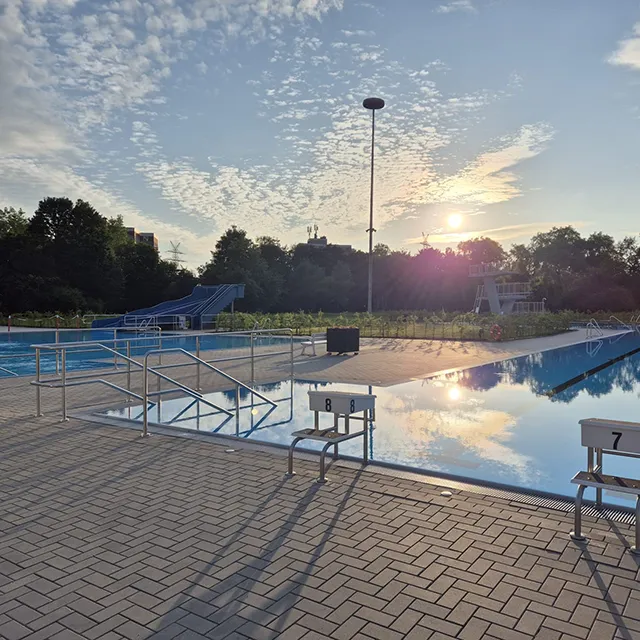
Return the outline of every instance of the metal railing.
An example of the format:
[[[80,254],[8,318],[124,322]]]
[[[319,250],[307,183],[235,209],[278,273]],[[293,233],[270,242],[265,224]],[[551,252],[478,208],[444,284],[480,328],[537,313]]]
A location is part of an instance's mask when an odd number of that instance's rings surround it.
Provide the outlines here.
[[[239,421],[240,400],[240,388],[244,389],[272,406],[277,407],[276,403],[256,390],[204,360],[181,348],[171,348],[149,351],[144,357],[143,382],[143,437],[148,437],[148,397],[159,395],[173,390],[158,390],[154,392],[149,391],[149,372],[176,386],[186,393],[210,406],[231,416],[231,412],[204,399],[202,394],[161,373],[156,369],[149,367],[148,360],[151,355],[161,355],[165,353],[180,353],[195,361],[199,366],[203,366],[224,378],[235,386],[236,414],[236,420]]]
[[[586,326],[586,336],[588,340],[596,336],[600,337],[604,335],[604,333],[595,319],[591,319]]]
[[[131,392],[131,365],[142,368],[142,364],[132,358],[128,347],[126,356],[111,348],[101,343],[93,343],[94,350],[101,350],[113,354],[115,367],[117,368],[117,361],[121,359],[127,362],[127,389],[103,379],[103,377],[98,378],[87,376],[67,378],[67,351],[69,347],[73,348],[79,345],[83,346],[88,343],[61,343],[63,344],[39,345],[35,346],[36,379],[29,384],[36,386],[36,416],[42,416],[41,401],[41,387],[61,388],[62,414],[62,421],[67,421],[67,398],[66,391],[67,387],[94,384],[102,384],[125,394],[130,397],[135,397],[142,400],[142,396]],[[41,350],[53,351],[56,356],[56,374],[60,374],[59,378],[43,380],[41,368]],[[60,362],[60,367],[58,370],[58,362]]]
[[[4,367],[0,367],[0,371],[2,371],[10,375],[14,376],[19,377],[19,374],[15,372]]]
[[[609,319],[610,322],[614,322],[630,331],[632,331],[633,330],[631,326],[625,323],[615,316],[611,315]]]
[[[546,310],[544,301],[522,301],[514,303],[512,312],[516,314],[525,313],[544,313]]]
[[[128,396],[143,400],[142,396],[135,394],[131,391],[131,375],[134,368],[142,370],[144,375],[145,367],[155,375],[180,388],[188,395],[214,406],[202,398],[200,382],[202,366],[218,373],[234,384],[249,390],[270,403],[268,398],[211,364],[250,360],[251,380],[255,379],[255,364],[258,359],[285,355],[289,358],[291,377],[294,371],[294,334],[290,328],[278,329],[218,334],[201,332],[187,336],[182,335],[170,336],[162,335],[124,339],[118,338],[101,342],[78,342],[37,344],[31,346],[34,350],[36,378],[30,383],[36,387],[36,416],[42,416],[41,387],[61,388],[62,400],[62,419],[66,421],[66,388],[83,384],[102,384],[124,393]],[[228,337],[249,337],[248,355],[229,356],[211,360],[200,358],[202,350],[208,351],[206,343],[203,350],[202,337],[214,339]],[[67,366],[67,352],[82,354],[106,353],[108,359],[113,355],[113,368],[70,375]],[[184,367],[190,364],[196,365],[196,388],[192,389],[159,372],[163,370]],[[256,342],[261,337],[281,338],[289,342],[288,349],[256,353]],[[55,378],[43,379],[42,358],[47,355],[56,356],[56,367]],[[193,363],[161,363],[162,353],[174,351],[188,355]],[[194,337],[195,355],[183,347],[166,347],[167,343],[173,340],[184,340]],[[127,374],[126,387],[107,382],[105,377]],[[152,367],[148,367],[148,355],[153,352],[158,355],[160,362]],[[136,355],[144,356],[143,363],[135,359],[135,351],[140,349],[144,352]],[[118,367],[121,362],[126,362],[126,370]]]
[[[55,332],[55,342],[38,345],[25,345],[25,350],[14,353],[0,355],[0,361],[4,361],[19,360],[23,361],[30,358],[35,358],[35,350],[37,346],[50,348],[51,344],[58,344],[72,346],[80,345],[88,347],[94,346],[106,342],[122,342],[123,340],[117,336],[119,332],[123,332],[130,333],[136,330],[132,328],[118,327],[117,328],[97,329],[44,329],[43,331],[50,332]],[[89,332],[102,332],[113,335],[113,339],[101,340],[84,340],[72,342],[65,342],[60,340],[61,332],[66,333],[68,336],[72,331],[73,334]],[[145,333],[153,334],[147,338],[154,339],[159,339],[162,331],[161,327],[151,326],[143,330]],[[52,350],[50,354],[55,360],[55,366],[56,374],[59,375],[60,371],[60,355],[59,351]],[[26,375],[5,367],[0,366],[0,370],[14,376]]]
[[[496,291],[499,298],[510,298],[516,296],[528,296],[532,294],[532,287],[530,282],[521,282],[519,283],[510,283],[496,284]],[[478,299],[487,299],[487,293],[484,285],[479,285],[476,297]]]
[[[469,277],[475,277],[488,276],[514,272],[513,266],[506,262],[495,262],[493,263],[483,263],[469,266]]]

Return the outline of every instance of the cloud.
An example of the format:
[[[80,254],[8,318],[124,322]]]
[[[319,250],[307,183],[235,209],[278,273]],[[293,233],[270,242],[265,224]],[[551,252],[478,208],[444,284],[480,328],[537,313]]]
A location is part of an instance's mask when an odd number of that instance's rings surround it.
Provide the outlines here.
[[[554,135],[553,129],[545,122],[531,125],[524,125],[515,134],[505,137],[498,141],[495,148],[481,154],[456,175],[442,180],[433,188],[443,202],[461,202],[485,204],[493,204],[510,200],[521,195],[522,192],[518,184],[519,178],[511,169],[525,160],[530,159],[544,151]]]
[[[480,230],[430,234],[428,238],[429,244],[436,245],[446,245],[451,246],[470,239],[481,237],[489,237],[497,241],[501,242],[513,240],[519,238],[529,238],[537,233],[547,231],[553,227],[559,227],[569,225],[579,228],[589,223],[579,221],[565,222],[531,223],[505,226]],[[408,238],[405,242],[407,245],[416,244],[422,244],[425,239],[421,237]]]
[[[127,222],[182,242],[197,259],[205,258],[216,234],[236,223],[255,236],[267,229],[289,243],[298,240],[312,220],[349,240],[363,239],[369,191],[370,114],[361,107],[362,98],[380,92],[388,106],[377,115],[376,172],[376,225],[380,228],[393,221],[419,215],[424,205],[446,202],[469,210],[515,198],[522,192],[515,166],[543,150],[553,134],[545,123],[526,124],[513,134],[487,143],[484,152],[467,160],[459,172],[446,176],[443,169],[454,145],[463,145],[469,132],[481,123],[485,108],[512,95],[513,83],[495,91],[453,92],[443,76],[454,72],[437,59],[409,68],[371,38],[372,31],[343,29],[333,41],[320,38],[328,29],[313,26],[328,12],[342,10],[342,0],[177,0],[158,3],[151,0],[110,0],[107,11],[75,0],[4,0],[7,8],[0,18],[0,197],[26,207],[46,195],[64,194],[88,199],[106,215],[123,214]],[[242,133],[256,129],[259,136],[233,136],[221,146],[211,133],[206,114],[216,88],[237,82],[247,94],[229,126]],[[251,65],[237,65],[238,52],[261,47]]]
[[[627,66],[636,69],[640,69],[640,22],[634,25],[633,30],[633,36],[619,42],[617,50],[609,56],[607,60],[611,65]]]
[[[74,200],[79,198],[90,202],[99,211],[111,217],[122,216],[128,226],[135,226],[140,229],[153,231],[163,239],[165,245],[171,240],[182,242],[189,248],[187,259],[188,264],[193,267],[200,265],[210,258],[210,252],[218,237],[218,233],[198,234],[189,231],[182,226],[169,223],[142,212],[133,204],[111,190],[104,189],[68,167],[63,167],[56,163],[47,163],[25,159],[4,159],[0,157],[0,173],[9,184],[29,185],[28,189],[21,187],[15,190],[0,187],[0,200],[7,202],[16,202],[20,206],[25,202],[36,202],[44,195],[55,197],[68,197]],[[28,206],[23,207],[28,211]]]
[[[359,30],[341,30],[341,33],[347,37],[356,37],[371,36],[375,36],[375,31]]]
[[[472,3],[471,0],[449,0],[446,4],[440,5],[434,10],[438,13],[444,13],[442,14],[457,12],[469,12],[473,13],[477,12],[477,10]]]
[[[406,68],[392,58],[384,48],[360,39],[337,47],[313,37],[296,37],[290,47],[279,45],[270,62],[287,70],[280,77],[265,69],[260,80],[252,79],[249,84],[262,107],[258,114],[277,127],[278,152],[270,162],[231,164],[218,157],[206,167],[189,159],[175,159],[139,139],[138,146],[145,160],[136,164],[136,169],[170,206],[196,219],[214,221],[220,228],[237,223],[256,235],[268,224],[272,232],[291,240],[301,237],[299,232],[313,220],[356,239],[362,232],[362,220],[369,194],[369,113],[360,107],[361,98],[372,93],[374,88],[387,98],[387,108],[379,114],[376,183],[376,218],[379,228],[398,218],[412,215],[420,206],[440,200],[442,194],[451,192],[464,175],[443,182],[437,171],[438,154],[459,137],[456,132],[478,120],[482,109],[505,96],[503,92],[443,95],[438,88],[437,74],[444,70],[440,60],[425,64],[421,69]],[[517,140],[508,139],[506,143],[526,145],[528,129],[524,128]],[[495,171],[509,164],[510,158],[494,158]],[[462,189],[458,201],[475,204],[480,198],[465,196]],[[491,161],[489,157],[479,160],[476,174]],[[484,188],[486,194],[493,186],[487,183]]]

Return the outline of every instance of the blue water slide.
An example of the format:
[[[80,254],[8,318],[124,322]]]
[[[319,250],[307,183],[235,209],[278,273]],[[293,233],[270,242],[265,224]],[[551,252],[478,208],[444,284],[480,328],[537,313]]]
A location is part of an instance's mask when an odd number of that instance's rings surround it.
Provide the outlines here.
[[[192,328],[197,329],[202,328],[202,318],[214,316],[221,312],[236,299],[244,297],[244,284],[224,284],[214,286],[207,286],[199,285],[195,286],[191,294],[180,299],[162,302],[154,306],[133,311],[116,318],[108,318],[95,320],[92,324],[92,328],[113,328],[127,326],[137,326],[145,319],[152,320],[156,324],[173,324],[176,316],[186,316],[190,318]]]

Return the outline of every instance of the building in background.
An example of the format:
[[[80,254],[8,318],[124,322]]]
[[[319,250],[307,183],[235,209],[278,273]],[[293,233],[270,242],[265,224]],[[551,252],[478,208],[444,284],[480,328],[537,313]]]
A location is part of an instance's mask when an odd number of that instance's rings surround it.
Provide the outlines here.
[[[158,248],[158,240],[154,233],[144,232],[139,232],[133,227],[127,227],[126,230],[129,238],[136,244],[146,244],[153,247],[157,252]]]
[[[318,237],[318,226],[314,225],[313,227],[309,226],[307,230],[309,237],[307,241],[307,245],[319,248],[325,248],[328,246],[335,246],[340,247],[344,249],[351,250],[353,246],[344,244],[336,244],[328,243],[327,237],[325,236]],[[313,237],[310,236],[313,231]]]

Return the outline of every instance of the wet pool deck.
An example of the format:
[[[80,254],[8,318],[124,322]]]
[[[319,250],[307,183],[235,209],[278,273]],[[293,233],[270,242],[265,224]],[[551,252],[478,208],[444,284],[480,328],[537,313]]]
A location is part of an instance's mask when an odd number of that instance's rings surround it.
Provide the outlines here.
[[[640,638],[640,561],[626,550],[633,531],[627,526],[605,520],[584,519],[590,545],[581,548],[567,537],[573,521],[569,514],[463,491],[442,498],[441,487],[377,472],[373,466],[361,472],[337,466],[329,470],[330,484],[316,485],[317,462],[300,460],[296,477],[286,480],[283,453],[246,443],[233,444],[234,452],[226,452],[230,442],[155,435],[142,441],[136,432],[72,420],[61,424],[55,414],[33,419],[33,389],[16,379],[0,381],[0,503],[0,638],[115,640],[119,638],[242,639],[426,640],[475,639],[607,640]],[[442,370],[496,359],[495,345],[516,355],[523,344],[479,345],[428,344],[398,347],[368,345],[357,358],[343,358],[323,371],[322,379],[350,374],[341,368],[368,367],[377,360],[395,369],[408,352],[409,378],[430,374],[431,360],[424,350],[434,349]],[[97,389],[85,387],[73,390],[87,401]],[[318,368],[323,356],[298,366]],[[421,354],[423,366],[413,365],[415,353]],[[46,407],[57,409],[55,393]]]

